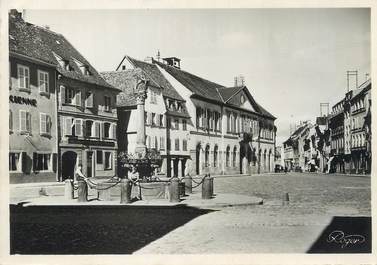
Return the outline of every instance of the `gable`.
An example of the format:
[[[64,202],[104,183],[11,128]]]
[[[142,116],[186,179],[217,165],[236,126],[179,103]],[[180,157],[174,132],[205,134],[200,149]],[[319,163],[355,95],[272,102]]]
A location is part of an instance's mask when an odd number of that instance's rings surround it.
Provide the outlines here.
[[[251,101],[247,94],[245,93],[244,89],[243,89],[238,92],[238,93],[234,95],[229,99],[228,104],[231,104],[236,106],[240,106],[240,107],[249,111],[256,112],[258,112],[253,106]]]

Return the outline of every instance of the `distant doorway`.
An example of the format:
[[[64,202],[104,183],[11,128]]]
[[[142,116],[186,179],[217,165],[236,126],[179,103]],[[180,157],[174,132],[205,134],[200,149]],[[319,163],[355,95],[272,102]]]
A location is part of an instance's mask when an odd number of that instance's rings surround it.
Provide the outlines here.
[[[63,181],[67,179],[74,179],[74,171],[76,163],[77,155],[75,152],[71,151],[66,151],[68,152],[63,153],[62,158],[62,179]]]

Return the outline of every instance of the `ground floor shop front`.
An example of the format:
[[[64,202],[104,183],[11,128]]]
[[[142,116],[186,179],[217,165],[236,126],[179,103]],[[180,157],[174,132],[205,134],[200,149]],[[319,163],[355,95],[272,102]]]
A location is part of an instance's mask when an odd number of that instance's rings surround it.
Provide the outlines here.
[[[76,179],[75,172],[76,168],[80,163],[82,166],[82,172],[86,177],[101,178],[110,178],[116,175],[117,169],[117,151],[114,144],[107,145],[109,146],[97,145],[88,146],[78,145],[64,145],[59,148],[59,181],[63,181],[67,179]]]

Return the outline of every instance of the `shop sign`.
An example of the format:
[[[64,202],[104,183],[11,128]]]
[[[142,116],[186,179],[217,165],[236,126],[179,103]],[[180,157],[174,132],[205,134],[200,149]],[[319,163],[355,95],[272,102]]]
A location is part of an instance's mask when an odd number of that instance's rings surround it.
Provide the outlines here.
[[[11,103],[15,103],[24,105],[28,105],[36,107],[37,105],[37,101],[36,99],[32,99],[19,96],[15,96],[11,95],[9,96],[9,100]]]

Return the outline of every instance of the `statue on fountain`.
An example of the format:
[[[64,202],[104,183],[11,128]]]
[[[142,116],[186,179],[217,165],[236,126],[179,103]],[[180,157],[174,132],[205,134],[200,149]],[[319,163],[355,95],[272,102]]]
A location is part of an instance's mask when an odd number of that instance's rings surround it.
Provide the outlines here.
[[[126,152],[128,153],[123,152],[119,154],[120,163],[130,171],[132,167],[133,168],[137,170],[140,180],[146,182],[151,181],[154,173],[157,168],[161,167],[162,161],[159,151],[155,149],[147,149],[146,144],[145,121],[145,101],[147,97],[147,91],[149,84],[149,80],[145,76],[141,70],[135,73],[133,77],[135,81],[134,84],[133,92],[136,98],[137,109],[139,124],[138,123],[136,145],[134,153]]]

